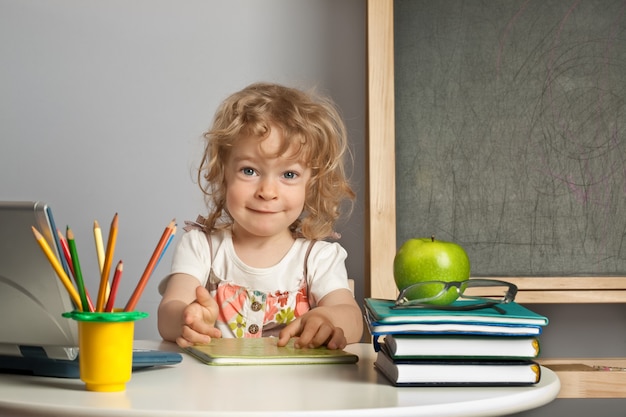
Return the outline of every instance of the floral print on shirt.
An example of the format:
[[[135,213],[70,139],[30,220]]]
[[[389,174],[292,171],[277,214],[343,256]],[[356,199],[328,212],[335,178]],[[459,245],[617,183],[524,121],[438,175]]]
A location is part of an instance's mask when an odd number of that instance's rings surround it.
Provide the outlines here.
[[[217,326],[223,330],[229,329],[232,337],[243,338],[241,337],[254,338],[268,336],[277,336],[281,329],[294,320],[310,310],[306,281],[303,277],[296,290],[282,292],[278,291],[270,293],[251,289],[225,281],[220,280],[211,272],[207,287],[216,300],[220,308]],[[223,334],[223,338],[229,336]]]

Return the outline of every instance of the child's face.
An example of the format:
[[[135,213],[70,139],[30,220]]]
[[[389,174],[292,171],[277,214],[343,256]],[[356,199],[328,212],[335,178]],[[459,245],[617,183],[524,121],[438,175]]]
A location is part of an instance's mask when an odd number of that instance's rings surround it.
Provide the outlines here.
[[[239,237],[249,236],[262,237],[275,237],[292,236],[289,227],[300,215],[305,204],[306,187],[311,175],[311,169],[293,156],[293,149],[288,149],[286,153],[278,157],[274,157],[281,144],[282,136],[281,130],[273,127],[268,137],[261,141],[255,137],[243,138],[237,141],[225,166],[226,190],[226,208],[234,220],[234,229]]]

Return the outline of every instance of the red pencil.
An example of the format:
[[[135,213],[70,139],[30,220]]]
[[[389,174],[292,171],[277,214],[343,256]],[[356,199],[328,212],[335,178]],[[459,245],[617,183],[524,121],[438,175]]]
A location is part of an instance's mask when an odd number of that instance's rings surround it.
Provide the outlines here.
[[[60,242],[63,254],[60,255],[64,256],[69,268],[72,275],[72,276],[76,276],[73,268],[73,264],[67,241],[65,237],[60,230],[57,229],[57,234],[59,238],[59,242]]]
[[[160,256],[163,251],[170,236],[174,233],[175,227],[175,220],[172,220],[165,229],[153,253],[151,258],[146,267],[138,283],[136,288],[130,298],[123,311],[133,311],[157,263]]]
[[[123,263],[121,259],[117,265],[113,278],[109,295],[104,311],[107,312],[113,312],[114,304],[121,277],[123,270]]]

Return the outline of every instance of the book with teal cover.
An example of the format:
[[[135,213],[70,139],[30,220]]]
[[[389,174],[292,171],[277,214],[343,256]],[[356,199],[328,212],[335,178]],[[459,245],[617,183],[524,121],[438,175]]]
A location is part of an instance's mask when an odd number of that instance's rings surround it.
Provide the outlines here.
[[[535,337],[541,334],[544,326],[548,325],[548,319],[518,304],[498,305],[505,314],[489,308],[479,310],[463,311],[456,310],[452,311],[419,308],[413,309],[391,309],[395,301],[366,298],[365,303],[365,321],[372,336],[375,350],[380,350],[380,344],[379,337],[392,334],[399,335],[462,335],[522,337]]]
[[[537,313],[515,302],[497,305],[498,309],[490,308],[485,308],[473,310],[447,310],[423,308],[392,309],[395,301],[381,299],[365,298],[365,306],[373,321],[379,324],[437,323],[462,323],[527,326],[544,326],[548,324],[548,318]],[[456,304],[462,303],[457,300]]]
[[[312,348],[294,348],[294,338],[285,346],[277,346],[278,338],[266,337],[260,338],[213,338],[209,344],[203,345],[196,345],[183,349],[187,352],[201,361],[209,365],[285,365],[308,364],[337,364],[356,363],[359,359],[357,355],[339,349],[335,350],[324,347]]]

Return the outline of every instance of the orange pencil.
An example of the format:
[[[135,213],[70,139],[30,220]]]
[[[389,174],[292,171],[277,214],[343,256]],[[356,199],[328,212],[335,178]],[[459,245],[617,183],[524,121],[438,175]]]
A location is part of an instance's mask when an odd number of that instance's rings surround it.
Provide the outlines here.
[[[102,272],[97,301],[96,310],[98,312],[102,312],[105,306],[107,287],[109,284],[108,280],[115,250],[118,228],[118,215],[116,212],[111,224],[109,233],[105,258]]]
[[[104,312],[113,312],[114,304],[121,277],[123,270],[123,262],[120,260],[117,265],[113,278],[110,291],[105,308]]]
[[[172,220],[165,229],[148,263],[134,291],[126,305],[124,311],[133,311],[151,275],[170,236],[174,233],[175,227],[175,220]]]
[[[37,241],[62,283],[64,285],[76,307],[80,309],[82,304],[80,297],[63,268],[47,243],[39,231],[33,226],[32,230]]]

